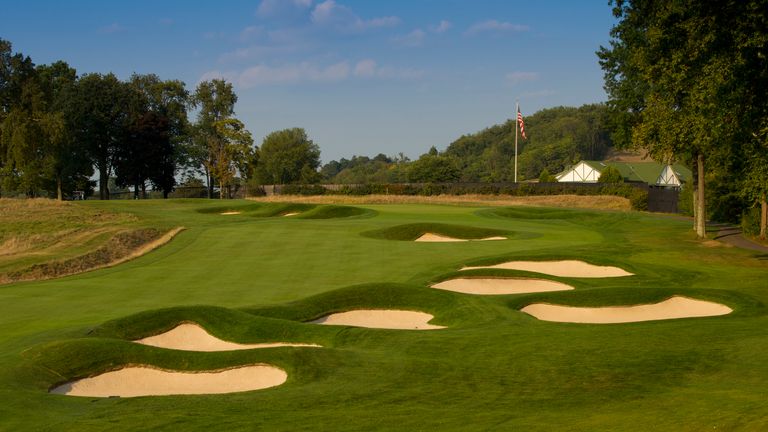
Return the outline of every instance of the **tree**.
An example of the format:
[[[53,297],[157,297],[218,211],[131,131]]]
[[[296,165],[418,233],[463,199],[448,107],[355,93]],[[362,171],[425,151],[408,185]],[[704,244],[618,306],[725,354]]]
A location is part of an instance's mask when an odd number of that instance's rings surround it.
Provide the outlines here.
[[[109,199],[109,178],[113,171],[116,153],[126,138],[126,127],[129,121],[127,106],[129,102],[129,88],[113,74],[104,75],[93,73],[82,76],[77,83],[73,105],[72,116],[75,138],[85,146],[86,153],[99,173],[99,191],[101,199]]]
[[[245,129],[243,123],[236,119],[224,119],[213,123],[216,133],[211,136],[209,146],[213,154],[214,163],[208,167],[209,172],[218,182],[220,186],[220,198],[228,197],[235,178],[238,173],[243,177],[249,177],[250,166],[254,157],[253,140],[249,131]]]
[[[711,3],[688,0],[668,2],[624,1],[617,0],[613,11],[619,22],[612,30],[610,48],[601,47],[598,53],[605,75],[605,86],[613,113],[612,122],[616,127],[618,138],[637,147],[647,147],[654,158],[666,162],[682,160],[696,165],[695,226],[699,238],[705,237],[705,162],[711,165],[722,163],[749,134],[756,131],[757,120],[765,116],[765,31],[767,5],[765,0],[738,1]],[[757,98],[749,93],[759,93]]]
[[[149,180],[156,189],[162,190],[165,199],[175,185],[175,174],[179,165],[183,163],[186,153],[182,148],[186,145],[188,129],[186,110],[188,94],[181,81],[162,81],[155,75],[142,75],[134,74],[127,85],[128,97],[128,117],[125,131],[126,137],[116,151],[115,158],[116,184],[121,187],[134,186],[134,198],[139,198],[139,190],[142,197],[146,197],[146,184]]]
[[[188,155],[192,164],[202,168],[208,185],[208,197],[212,199],[214,183],[210,168],[217,164],[215,147],[222,138],[217,135],[216,122],[234,117],[234,106],[237,101],[237,97],[233,90],[232,84],[220,79],[215,79],[210,81],[202,81],[197,87],[192,99],[192,104],[199,109],[197,122],[192,129],[192,138],[188,151]]]
[[[454,158],[443,155],[436,155],[429,153],[422,155],[422,156],[411,164],[408,173],[410,182],[428,182],[435,183],[452,182],[457,181],[460,177],[461,173]]]
[[[65,62],[61,61],[48,65],[42,65],[37,68],[39,80],[48,109],[58,117],[51,125],[51,131],[47,154],[45,170],[47,175],[55,184],[56,195],[59,200],[63,200],[64,192],[70,193],[76,189],[84,189],[93,173],[93,168],[86,155],[83,145],[75,139],[73,119],[72,113],[75,88],[77,83],[77,72]]]
[[[745,154],[747,162],[746,173],[743,183],[743,191],[747,199],[760,205],[759,237],[765,241],[768,228],[768,118],[760,131],[754,135],[754,139],[749,146],[745,149]]]
[[[545,168],[546,169],[543,169],[539,176],[539,182],[542,183],[550,183],[555,182],[557,181],[555,176],[553,175]]]
[[[260,148],[260,158],[255,170],[255,175],[261,184],[317,183],[321,177],[317,171],[320,164],[320,148],[309,139],[304,129],[300,128],[291,128],[270,133],[264,140]]]

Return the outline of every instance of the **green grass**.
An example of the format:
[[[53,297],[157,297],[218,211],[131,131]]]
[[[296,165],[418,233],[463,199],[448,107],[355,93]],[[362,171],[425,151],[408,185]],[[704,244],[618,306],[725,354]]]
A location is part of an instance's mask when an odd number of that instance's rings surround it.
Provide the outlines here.
[[[530,208],[489,209],[441,205],[301,206],[302,214],[292,218],[273,217],[300,207],[239,201],[159,200],[81,203],[82,212],[119,214],[148,227],[187,226],[169,245],[120,266],[56,280],[10,284],[0,288],[0,430],[58,431],[167,430],[512,430],[635,431],[764,430],[768,428],[768,313],[768,257],[732,248],[708,248],[695,241],[688,223],[649,214]],[[288,382],[270,389],[235,394],[104,399],[48,395],[47,390],[56,384],[132,364],[147,364],[177,370],[206,370],[266,362],[287,370]],[[725,316],[610,325],[591,325],[542,322],[518,310],[537,301],[585,306],[653,303],[677,294],[728,304],[735,312]],[[135,344],[129,341],[168,330],[181,322],[196,322],[218,337],[242,343],[281,341],[318,343],[324,348],[280,348],[204,353],[169,350]],[[315,325],[305,322],[329,313],[366,307],[420,310],[435,315],[432,323],[449,327],[441,330],[403,331]],[[474,296],[427,288],[432,283],[458,276],[539,277],[571,284],[576,290],[525,295]],[[579,259],[601,265],[617,265],[636,274],[631,277],[599,279],[560,278],[520,271],[487,269],[458,272],[463,265],[495,263],[511,259]],[[413,236],[412,227],[442,227],[483,236],[504,234],[509,240],[492,242],[424,243],[385,240]],[[222,211],[241,211],[241,215],[221,216]]]
[[[507,230],[493,229],[459,225],[436,223],[413,223],[411,224],[399,225],[387,228],[363,232],[362,235],[373,238],[389,240],[394,240],[413,241],[425,234],[429,233],[461,239],[469,240],[472,239],[479,239],[496,236],[508,236],[514,233]]]

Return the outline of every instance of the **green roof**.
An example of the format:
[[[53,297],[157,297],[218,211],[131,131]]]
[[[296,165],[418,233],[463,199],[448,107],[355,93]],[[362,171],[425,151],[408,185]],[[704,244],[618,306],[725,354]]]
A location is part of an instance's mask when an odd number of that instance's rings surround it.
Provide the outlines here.
[[[621,174],[625,181],[631,181],[644,182],[651,185],[655,184],[666,165],[658,162],[641,162],[637,163],[633,162],[591,161],[582,161],[591,167],[601,172],[608,166],[616,168]],[[679,179],[684,183],[689,182],[692,178],[692,172],[687,168],[678,164],[671,165]]]

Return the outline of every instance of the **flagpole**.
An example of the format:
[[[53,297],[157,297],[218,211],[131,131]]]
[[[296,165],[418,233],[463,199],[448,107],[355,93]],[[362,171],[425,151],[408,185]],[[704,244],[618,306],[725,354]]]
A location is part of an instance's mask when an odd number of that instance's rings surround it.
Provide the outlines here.
[[[519,106],[519,101],[516,101],[516,110],[514,114],[515,132],[515,148],[514,171],[514,182],[517,183],[518,179],[518,166],[517,162],[518,156],[518,132],[519,122],[518,118]]]

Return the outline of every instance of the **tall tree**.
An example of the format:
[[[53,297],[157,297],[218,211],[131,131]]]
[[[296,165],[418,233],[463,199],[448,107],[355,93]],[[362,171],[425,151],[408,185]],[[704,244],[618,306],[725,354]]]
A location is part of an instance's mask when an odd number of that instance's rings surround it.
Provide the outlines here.
[[[104,75],[93,73],[82,76],[79,80],[76,88],[73,106],[73,124],[75,128],[75,136],[85,147],[87,155],[99,173],[99,191],[101,199],[109,199],[109,179],[113,171],[116,153],[126,138],[125,132],[128,121],[129,92],[126,84],[122,82],[113,74]]]
[[[698,237],[705,238],[705,163],[717,164],[733,150],[734,140],[743,135],[745,125],[739,124],[738,113],[743,112],[733,80],[740,70],[750,76],[749,68],[740,67],[741,39],[751,39],[749,34],[736,29],[745,27],[739,21],[748,20],[750,15],[766,15],[766,0],[730,1],[712,3],[689,0],[666,2],[616,0],[613,14],[620,20],[611,32],[610,48],[601,47],[598,53],[601,65],[605,71],[605,86],[621,138],[631,136],[632,145],[648,148],[656,159],[668,162],[677,159],[696,165],[695,226]]]
[[[26,166],[28,161],[38,164],[39,160],[37,155],[40,125],[35,123],[33,111],[41,109],[39,87],[36,82],[35,66],[29,56],[12,52],[12,44],[0,38],[0,189],[17,189],[35,177],[35,169],[31,166]]]
[[[181,81],[162,81],[155,75],[142,75],[134,74],[127,84],[128,96],[128,118],[125,130],[126,136],[115,153],[115,168],[117,186],[134,186],[134,198],[146,196],[146,182],[151,181],[154,187],[163,191],[165,198],[175,185],[175,174],[179,165],[183,162],[185,152],[181,149],[186,145],[188,129],[186,110],[188,94]]]
[[[62,120],[59,124],[54,116],[49,141],[45,168],[47,175],[55,186],[57,199],[62,200],[65,192],[71,192],[75,189],[83,187],[93,173],[93,168],[86,155],[83,146],[75,139],[72,115],[74,94],[77,81],[77,72],[65,62],[61,61],[48,65],[38,66],[38,74],[48,111],[52,112]]]
[[[321,177],[317,171],[320,164],[320,149],[313,141],[309,139],[305,130],[301,128],[291,128],[270,133],[264,140],[261,146],[259,162],[255,170],[255,174],[261,184],[317,183]]]
[[[188,154],[193,164],[202,168],[208,185],[208,197],[212,199],[214,184],[211,168],[217,164],[216,157],[216,143],[222,139],[218,134],[216,123],[234,117],[234,106],[237,101],[237,97],[233,89],[232,84],[220,79],[216,79],[208,81],[202,81],[197,87],[192,99],[193,105],[199,109],[197,121],[192,130],[192,139]]]
[[[235,177],[239,174],[243,177],[248,177],[250,170],[250,164],[254,156],[253,140],[250,133],[239,120],[229,118],[214,122],[215,135],[210,138],[209,147],[214,155],[214,163],[208,167],[210,173],[218,182],[220,186],[220,198],[229,198]]]

